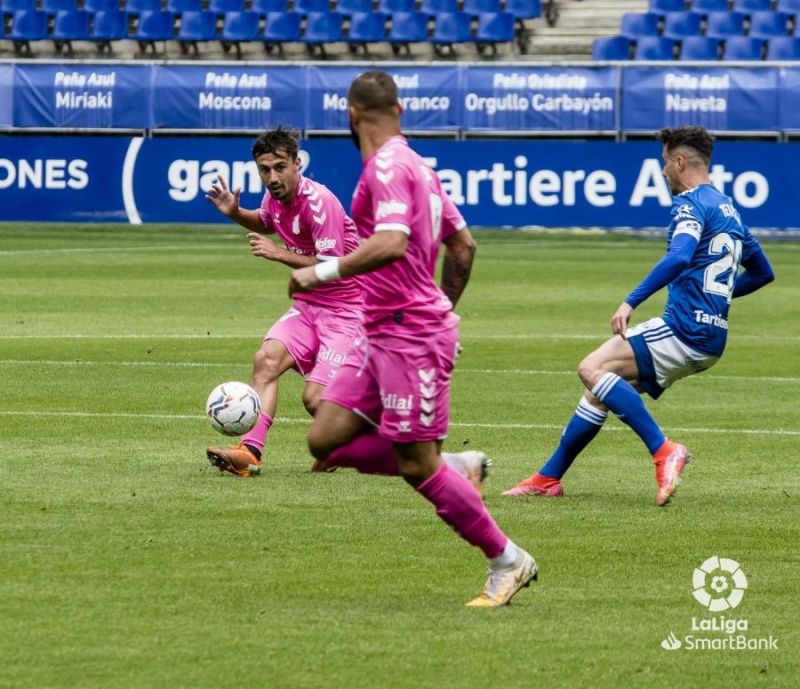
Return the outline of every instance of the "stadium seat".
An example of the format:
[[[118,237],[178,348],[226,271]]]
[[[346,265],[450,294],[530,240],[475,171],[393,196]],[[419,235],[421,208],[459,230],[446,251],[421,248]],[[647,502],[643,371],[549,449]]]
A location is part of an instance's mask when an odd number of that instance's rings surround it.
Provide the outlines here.
[[[180,17],[177,36],[182,54],[188,54],[191,50],[195,55],[199,55],[199,43],[212,41],[217,39],[217,14],[212,10],[198,12],[194,11],[183,12]]]
[[[171,11],[145,11],[141,12],[132,37],[138,42],[141,53],[146,53],[148,46],[155,56],[158,52],[156,46],[156,42],[165,42],[174,39],[175,14]]]
[[[47,38],[48,24],[47,13],[40,10],[17,10],[13,12],[11,27],[5,38],[14,42],[14,49],[16,54],[31,54],[30,42],[42,40]]]
[[[673,60],[675,52],[676,42],[672,39],[661,36],[641,36],[636,41],[634,52],[634,60],[642,61],[663,60]]]
[[[428,15],[423,12],[394,12],[391,17],[391,24],[387,39],[390,43],[394,54],[398,55],[403,51],[410,55],[410,44],[415,43],[426,42],[428,38]]]
[[[415,0],[378,0],[378,5],[377,10],[387,15],[391,15],[397,12],[406,12],[406,13],[415,11]]]
[[[62,10],[55,13],[53,20],[53,25],[51,36],[57,53],[61,53],[65,46],[67,55],[73,55],[72,40],[88,40],[89,34],[89,13],[83,10]]]
[[[121,9],[119,0],[83,0],[82,9],[93,14],[100,11],[113,11]]]
[[[497,55],[497,43],[513,43],[515,39],[515,20],[514,15],[508,12],[486,12],[478,15],[478,23],[474,39],[478,52],[482,55]]]
[[[265,17],[267,13],[274,12],[288,12],[288,0],[251,0],[250,11],[258,12],[261,17]]]
[[[721,50],[722,41],[717,38],[712,38],[705,36],[685,36],[680,43],[680,51],[679,60],[690,61],[718,60]]]
[[[313,56],[317,51],[322,57],[326,57],[325,44],[343,41],[342,24],[342,15],[337,12],[309,12],[306,16],[306,24],[303,38],[308,54]]]
[[[620,35],[624,36],[632,40],[636,40],[639,36],[654,36],[658,35],[659,31],[660,16],[654,13],[623,13],[621,21],[621,26]]]
[[[703,13],[718,12],[727,12],[729,9],[729,0],[691,0],[691,11]]]
[[[372,12],[373,0],[336,0],[335,6],[335,10],[345,17],[349,17],[355,13],[367,13]]]
[[[230,12],[241,12],[245,11],[245,0],[209,0],[207,10],[213,12],[218,18],[222,18],[226,14]]]
[[[785,60],[796,61],[800,60],[800,38],[791,36],[780,36],[767,39],[766,55],[765,59],[770,61]]]
[[[42,0],[42,1],[38,9],[46,12],[49,17],[55,17],[56,13],[62,11],[77,11],[77,0]]]
[[[527,19],[535,19],[542,16],[541,0],[505,0],[502,10],[510,13],[514,15],[515,19],[518,23]]]
[[[165,9],[172,12],[176,15],[180,15],[184,12],[190,11],[194,12],[203,11],[203,0],[167,0]]]
[[[702,32],[702,15],[692,12],[684,13],[672,13],[665,15],[662,36],[679,40],[686,36],[699,36]]]
[[[657,13],[658,14],[665,14],[672,13],[687,11],[686,0],[649,0],[648,5],[648,11]]]
[[[475,18],[484,13],[496,13],[500,11],[500,0],[464,0],[462,10],[463,11]]]
[[[759,11],[770,11],[772,8],[772,0],[733,0],[732,10],[748,14]]]
[[[450,13],[458,11],[458,0],[422,0],[418,11],[424,12],[432,18],[441,13]]]
[[[764,39],[777,36],[787,36],[789,33],[789,20],[791,15],[778,11],[755,11],[750,14],[750,27],[747,35]]]
[[[383,42],[386,38],[386,16],[383,12],[354,12],[350,17],[349,31],[345,39],[348,43],[350,53],[355,54],[361,49],[365,55],[369,54],[368,47],[369,43]]]
[[[325,12],[330,10],[330,0],[293,0],[293,11],[299,13],[304,16],[310,12]]]
[[[281,55],[283,52],[283,43],[299,42],[301,38],[301,25],[302,15],[297,12],[268,12],[265,17],[264,31],[261,36],[267,53],[271,53],[276,48]]]
[[[777,0],[775,10],[783,12],[794,15],[800,12],[800,0]]]
[[[118,10],[111,11],[99,11],[94,14],[91,19],[91,29],[89,39],[95,42],[99,53],[107,51],[111,54],[111,42],[125,39],[129,36],[128,26],[129,20],[126,12]]]
[[[472,19],[467,13],[461,12],[441,13],[436,16],[432,35],[430,41],[436,54],[443,57],[454,54],[454,46],[472,41],[471,28]]]
[[[746,61],[761,60],[763,55],[764,45],[764,40],[747,36],[730,36],[724,42],[724,46],[722,59],[726,61]]]
[[[232,11],[223,15],[222,27],[218,38],[224,52],[228,53],[231,48],[235,49],[237,58],[242,58],[241,43],[260,41],[261,39],[259,22],[261,17],[258,12],[250,11]]]
[[[709,37],[725,39],[731,36],[743,36],[745,32],[745,15],[739,12],[709,12],[706,19],[706,28],[705,35]]]
[[[592,46],[592,60],[630,60],[632,42],[624,36],[613,36],[594,38]]]
[[[161,0],[125,0],[125,10],[130,17],[138,17],[144,11],[156,11],[161,9]]]

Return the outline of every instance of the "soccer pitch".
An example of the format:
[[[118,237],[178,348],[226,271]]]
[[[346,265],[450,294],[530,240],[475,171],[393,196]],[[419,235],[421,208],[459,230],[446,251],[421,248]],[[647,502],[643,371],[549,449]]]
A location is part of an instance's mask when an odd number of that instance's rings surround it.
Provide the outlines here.
[[[453,378],[451,431],[445,449],[484,449],[494,460],[485,501],[502,528],[540,561],[540,582],[521,592],[507,608],[486,611],[463,607],[485,583],[485,560],[437,519],[431,506],[400,480],[353,473],[310,474],[299,376],[283,378],[277,420],[268,437],[263,475],[253,480],[218,474],[205,459],[205,446],[226,442],[207,424],[202,411],[209,391],[222,380],[249,380],[252,357],[266,328],[286,309],[288,268],[251,257],[244,234],[231,226],[0,225],[0,369],[5,391],[0,413],[0,543],[0,687],[431,689],[562,687],[796,687],[800,676],[798,480],[797,460],[800,443],[800,243],[764,242],[777,282],[732,304],[729,349],[712,371],[682,381],[649,407],[670,436],[688,445],[695,454],[678,495],[666,509],[656,508],[653,465],[637,436],[613,418],[564,479],[564,499],[510,499],[499,496],[546,461],[583,391],[574,371],[580,358],[608,337],[612,312],[664,251],[664,241],[617,235],[475,231],[479,247],[471,283],[459,305],[463,351]],[[694,570],[714,555],[738,561],[748,580],[741,604],[721,614],[708,612],[692,595]],[[663,293],[638,308],[634,322],[662,313]],[[682,645],[673,651],[661,646],[674,636]]]

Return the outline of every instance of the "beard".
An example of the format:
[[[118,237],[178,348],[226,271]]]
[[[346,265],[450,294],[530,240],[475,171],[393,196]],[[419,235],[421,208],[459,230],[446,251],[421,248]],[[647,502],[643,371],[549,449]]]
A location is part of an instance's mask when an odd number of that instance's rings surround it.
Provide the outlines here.
[[[349,124],[351,135],[352,140],[354,144],[360,153],[360,137],[353,125],[351,121]]]

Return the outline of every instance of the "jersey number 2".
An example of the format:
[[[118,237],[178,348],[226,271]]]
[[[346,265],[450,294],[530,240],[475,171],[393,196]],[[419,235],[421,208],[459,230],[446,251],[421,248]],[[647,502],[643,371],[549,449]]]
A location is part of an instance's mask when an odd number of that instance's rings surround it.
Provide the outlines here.
[[[722,233],[713,237],[709,246],[709,254],[713,256],[722,255],[719,259],[706,267],[704,274],[704,292],[716,294],[726,297],[728,303],[731,302],[734,283],[739,267],[742,251],[742,242],[726,233]],[[728,272],[728,276],[721,281],[719,277]]]

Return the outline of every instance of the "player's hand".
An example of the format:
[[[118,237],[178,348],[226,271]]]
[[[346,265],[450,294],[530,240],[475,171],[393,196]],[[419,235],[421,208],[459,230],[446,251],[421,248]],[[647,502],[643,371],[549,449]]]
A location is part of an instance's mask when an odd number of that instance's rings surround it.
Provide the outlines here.
[[[226,217],[230,217],[238,211],[240,198],[241,188],[236,188],[233,192],[228,188],[225,180],[222,175],[218,175],[217,180],[211,187],[205,197],[210,202]]]
[[[630,319],[634,309],[627,303],[627,302],[623,302],[618,308],[611,320],[611,326],[612,332],[625,338],[625,331],[627,330]]]
[[[265,236],[251,231],[247,236],[250,243],[251,253],[257,257],[262,257],[268,260],[279,260],[279,255],[281,250],[274,241]]]
[[[301,268],[292,271],[289,282],[289,294],[290,296],[297,292],[307,292],[321,284],[321,281],[317,278],[314,265]]]

